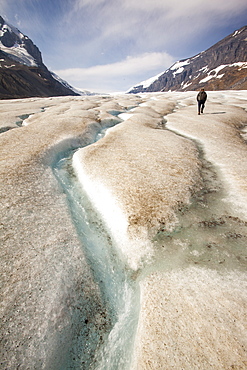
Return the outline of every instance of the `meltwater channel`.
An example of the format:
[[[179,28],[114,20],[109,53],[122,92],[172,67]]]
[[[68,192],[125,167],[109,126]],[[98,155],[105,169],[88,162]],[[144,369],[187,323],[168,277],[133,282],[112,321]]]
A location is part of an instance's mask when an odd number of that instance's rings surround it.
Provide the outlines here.
[[[72,157],[76,149],[65,152],[53,166],[53,172],[66,195],[69,209],[80,240],[90,267],[92,271],[94,279],[100,290],[102,301],[106,308],[105,312],[110,316],[105,319],[110,324],[103,327],[103,336],[101,331],[90,336],[85,334],[89,331],[84,327],[89,324],[85,321],[81,322],[80,334],[76,344],[70,344],[76,348],[74,351],[77,362],[71,358],[69,366],[70,369],[125,370],[129,369],[132,355],[139,311],[139,291],[137,285],[131,276],[131,272],[121,260],[111,243],[111,239],[86,195],[83,191],[74,173],[72,165]],[[96,136],[96,141],[100,139],[105,133],[101,132]]]

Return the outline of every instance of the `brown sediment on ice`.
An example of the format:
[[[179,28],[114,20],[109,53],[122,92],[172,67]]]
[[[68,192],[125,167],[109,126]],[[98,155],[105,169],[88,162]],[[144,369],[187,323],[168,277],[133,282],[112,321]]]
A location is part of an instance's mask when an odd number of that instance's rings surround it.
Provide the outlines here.
[[[234,271],[219,273],[213,270],[196,267],[190,267],[166,272],[157,272],[150,275],[141,282],[141,305],[140,316],[134,352],[134,359],[131,370],[156,369],[183,369],[187,370],[194,369],[245,369],[247,365],[246,347],[247,339],[246,331],[247,319],[247,281],[245,273]]]
[[[65,97],[61,98],[28,99],[0,102],[2,127],[14,127],[0,135],[1,221],[1,327],[1,367],[10,369],[23,368],[66,368],[69,355],[73,356],[73,345],[77,346],[75,340],[84,319],[89,323],[84,329],[86,334],[104,332],[109,326],[106,309],[103,304],[101,294],[90,269],[69,212],[65,196],[59,187],[50,167],[61,151],[94,142],[95,133],[101,128],[101,115],[106,112],[99,106],[107,100],[100,97],[91,99]],[[15,123],[21,114],[27,116],[32,113],[25,121],[25,127],[17,127]],[[86,357],[90,363],[95,355],[88,351]],[[78,321],[71,322],[74,314]],[[74,354],[76,358],[81,355]]]
[[[207,268],[202,267],[204,262],[187,261],[182,269],[178,264],[163,267],[164,271],[153,272],[140,281],[141,297],[141,307],[134,351],[133,370],[148,369],[222,369],[245,369],[247,365],[247,356],[246,352],[247,340],[246,332],[247,326],[247,276],[245,271],[236,267],[228,269],[224,266],[224,255],[228,256],[229,252],[222,247],[218,248],[222,260],[210,262],[210,258],[207,259]],[[229,213],[236,216],[231,219],[238,219],[244,226],[246,217],[247,181],[246,143],[241,136],[241,129],[246,126],[247,121],[246,104],[247,92],[224,94],[208,92],[211,100],[206,107],[207,114],[197,117],[195,104],[190,102],[190,97],[181,100],[176,112],[166,117],[168,122],[167,127],[175,132],[197,141],[201,145],[206,158],[214,164],[223,183],[226,196],[225,203],[229,205]],[[239,248],[236,243],[232,248],[233,258],[238,259]],[[181,247],[186,248],[187,240],[181,241]],[[242,254],[246,256],[246,252],[242,249]],[[196,244],[190,248],[198,248]],[[214,269],[218,263],[217,271]],[[192,266],[197,262],[197,267]],[[202,253],[197,251],[191,251],[197,253]],[[243,218],[242,222],[238,217]],[[164,248],[166,243],[164,238]]]
[[[207,103],[205,113],[198,117],[195,113],[195,109],[193,106],[185,107],[167,117],[167,128],[187,137],[192,138],[201,144],[206,158],[218,168],[220,176],[224,183],[227,193],[226,200],[232,204],[232,211],[247,219],[247,155],[247,145],[240,133],[243,128],[247,126],[247,113],[246,92],[239,93],[239,100],[235,94],[231,99],[231,94],[227,95],[223,93],[215,93],[209,92],[209,96],[212,94],[213,101]]]
[[[1,317],[2,331],[1,362],[3,368],[14,369],[19,368],[57,368],[67,361],[66,357],[71,349],[67,347],[74,335],[71,325],[71,315],[82,298],[93,308],[80,308],[84,313],[77,316],[95,317],[96,312],[102,303],[70,217],[66,208],[66,201],[63,194],[58,188],[50,167],[44,165],[43,159],[49,149],[59,144],[63,139],[80,137],[91,118],[83,120],[80,114],[65,114],[73,105],[67,98],[39,99],[34,102],[30,99],[11,102],[11,113],[9,113],[9,102],[1,105],[1,117],[5,116],[13,125],[20,113],[24,114],[35,113],[29,118],[30,126],[13,129],[0,135],[1,213]],[[43,106],[50,107],[46,112],[38,113]],[[58,104],[60,109],[51,106]]]
[[[200,186],[199,163],[197,149],[193,142],[166,130],[159,129],[164,117],[153,108],[148,107],[145,103],[145,107],[139,107],[131,111],[131,117],[114,128],[109,129],[105,137],[98,142],[77,152],[74,156],[74,166],[81,182],[90,197],[92,202],[105,221],[112,235],[131,267],[137,269],[142,259],[153,253],[150,241],[160,228],[171,231],[177,223],[176,213],[181,206],[189,203],[192,195]],[[168,101],[168,104],[164,100],[162,112],[167,111],[166,105],[170,105],[169,112],[175,106]],[[119,228],[121,222],[123,227]]]
[[[0,137],[1,213],[1,335],[4,339],[1,356],[4,368],[58,368],[65,364],[73,336],[82,321],[90,324],[93,332],[101,334],[109,324],[99,290],[93,278],[67,208],[65,196],[59,188],[50,167],[61,151],[93,142],[96,131],[119,120],[111,114],[119,112],[132,115],[126,121],[109,130],[103,140],[79,151],[74,158],[74,163],[79,179],[96,207],[106,221],[131,268],[143,267],[141,262],[151,255],[156,247],[164,249],[159,254],[159,268],[152,266],[138,275],[141,293],[140,313],[131,370],[160,369],[245,369],[247,365],[246,350],[247,343],[246,332],[247,292],[246,287],[245,256],[238,243],[243,245],[246,237],[244,231],[247,199],[246,180],[246,143],[240,133],[246,122],[247,96],[245,91],[232,92],[209,92],[204,115],[198,116],[194,92],[145,94],[138,96],[121,95],[112,97],[29,99],[0,103],[2,133]],[[191,198],[201,185],[200,172],[201,166],[195,141],[200,145],[208,160],[214,164],[223,181],[226,205],[231,204],[230,212],[197,222],[198,228],[207,229],[206,253],[202,254],[191,241],[176,239],[171,232],[180,219],[176,214],[184,204],[190,205]],[[209,238],[211,226],[220,225],[228,220],[233,226],[229,233],[225,227],[220,240],[228,239],[232,247],[225,251],[216,238]],[[188,258],[182,265],[170,256],[179,249],[188,249]],[[163,247],[151,241],[158,231],[164,234]],[[78,310],[78,321],[71,330],[71,310]],[[224,266],[224,256],[236,259],[232,267]],[[16,121],[32,113],[24,122],[25,127],[17,128]],[[87,353],[87,360],[91,361],[95,353]],[[209,251],[216,249],[209,258]],[[164,260],[168,255],[170,264]],[[216,255],[217,261],[210,262]],[[166,234],[169,241],[166,245]]]
[[[176,222],[176,212],[181,204],[186,204],[200,183],[198,172],[199,166],[195,144],[200,145],[206,159],[215,165],[215,170],[223,181],[223,186],[226,197],[225,211],[229,203],[229,215],[233,214],[239,221],[246,216],[246,145],[240,131],[246,124],[246,92],[229,93],[229,106],[226,93],[209,93],[210,99],[206,106],[205,115],[198,116],[194,93],[156,94],[155,99],[159,104],[170,99],[175,105],[171,104],[166,117],[168,131],[159,130],[164,122],[152,103],[152,99],[148,99],[139,107],[132,110],[126,117],[126,121],[108,132],[103,140],[78,152],[75,159],[75,164],[80,178],[93,202],[111,228],[118,217],[117,210],[122,209],[121,220],[127,220],[123,229],[116,229],[118,243],[132,268],[137,268],[139,259],[152,250],[153,244],[146,248],[141,242],[141,236],[148,239],[162,226],[165,231],[172,230]],[[155,272],[143,274],[144,278],[140,277],[141,302],[139,320],[131,369],[169,369],[173,368],[194,369],[225,369],[236,368],[243,369],[247,366],[246,347],[246,308],[247,304],[246,273],[236,265],[228,270],[224,265],[224,255],[228,257],[229,251],[219,248],[217,255],[218,261],[207,262],[207,268],[198,260],[188,258],[182,269],[179,263],[169,265],[164,261],[164,267]],[[197,245],[191,245],[191,254],[198,257],[201,252],[196,250]],[[107,216],[107,207],[101,199],[107,194],[107,205],[113,207]],[[185,239],[183,244],[181,240],[181,248],[187,248]],[[124,231],[130,238],[123,239]],[[121,237],[127,244],[121,246]],[[213,248],[208,243],[206,248]],[[236,251],[235,260],[239,258]],[[165,248],[166,244],[165,237],[163,241]],[[158,266],[162,266],[161,259]]]

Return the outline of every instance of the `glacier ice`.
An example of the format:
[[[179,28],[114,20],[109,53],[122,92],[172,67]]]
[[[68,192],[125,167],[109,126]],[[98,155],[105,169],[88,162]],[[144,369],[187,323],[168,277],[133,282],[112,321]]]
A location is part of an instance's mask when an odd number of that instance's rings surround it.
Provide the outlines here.
[[[246,141],[243,134],[247,120],[247,96],[245,91],[210,92],[204,115],[197,117],[195,92],[129,95],[24,99],[0,102],[2,132],[0,136],[1,210],[1,333],[2,340],[1,359],[3,368],[86,369],[114,369],[183,368],[217,368],[244,367],[246,363],[244,348],[246,344],[246,242],[247,234]],[[18,126],[19,116],[33,114],[27,118],[28,126]],[[132,113],[124,121],[117,116],[122,113]],[[65,158],[76,151],[71,163]],[[108,127],[112,127],[104,137],[103,131]]]

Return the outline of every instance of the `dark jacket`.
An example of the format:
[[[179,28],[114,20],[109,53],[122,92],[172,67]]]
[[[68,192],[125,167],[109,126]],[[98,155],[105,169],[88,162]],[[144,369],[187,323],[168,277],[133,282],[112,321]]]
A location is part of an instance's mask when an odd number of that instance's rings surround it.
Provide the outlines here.
[[[207,99],[207,95],[205,91],[200,91],[197,96],[197,101],[200,101],[205,103]]]

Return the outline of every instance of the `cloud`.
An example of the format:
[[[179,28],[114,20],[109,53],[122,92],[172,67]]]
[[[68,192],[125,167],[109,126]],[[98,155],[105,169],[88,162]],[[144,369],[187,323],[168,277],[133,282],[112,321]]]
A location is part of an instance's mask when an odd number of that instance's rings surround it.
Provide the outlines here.
[[[241,15],[242,12],[247,10],[247,4],[245,0],[207,0],[206,3],[201,0],[139,0],[75,0],[71,5],[70,18],[74,19],[83,17],[84,20],[83,14],[91,14],[92,18],[87,19],[94,24],[95,28],[99,28],[101,33],[105,37],[110,34],[113,38],[115,33],[115,35],[124,37],[130,34],[134,37],[138,37],[143,36],[147,32],[157,28],[161,31],[172,26],[175,21],[177,32],[171,36],[183,37],[183,32],[187,30],[182,27],[189,24],[191,29],[198,25],[203,26],[210,23],[214,26],[216,16],[219,22],[225,22],[235,15]],[[193,18],[193,23],[190,22]]]
[[[146,52],[161,52],[165,51],[178,56],[184,55],[184,50],[194,43],[199,43],[199,39],[203,42],[224,24],[226,28],[233,17],[240,17],[247,8],[246,0],[209,0],[205,2],[198,0],[134,0],[75,0],[71,5],[70,14],[66,16],[67,25],[73,23],[73,27],[69,30],[84,49],[85,53],[93,57],[97,51],[102,50],[114,59],[114,49],[119,48],[120,59],[127,55],[140,54]],[[105,62],[102,56],[98,55],[99,63]],[[81,37],[79,41],[78,34]]]
[[[141,55],[133,57],[127,57],[126,59],[119,62],[102,65],[98,65],[87,68],[73,68],[62,70],[57,70],[54,72],[74,86],[92,91],[101,92],[126,91],[132,86],[131,81],[133,81],[133,76],[137,84],[148,75],[150,77],[168,68],[175,60],[167,53],[145,53]]]
[[[186,0],[182,2],[179,0],[172,0],[174,1],[166,0],[156,0],[152,1],[148,0],[137,0],[134,2],[131,0],[122,0],[126,8],[130,8],[131,11],[136,10],[140,11],[151,12],[155,10],[162,11],[170,16],[172,13],[174,17],[187,16],[193,14],[195,9],[200,9],[200,12],[203,14],[208,11],[210,12],[213,11],[219,12],[226,11],[234,11],[238,12],[246,8],[246,4],[245,0],[237,0],[233,2],[232,0],[207,0],[206,3],[202,1],[198,0]]]

